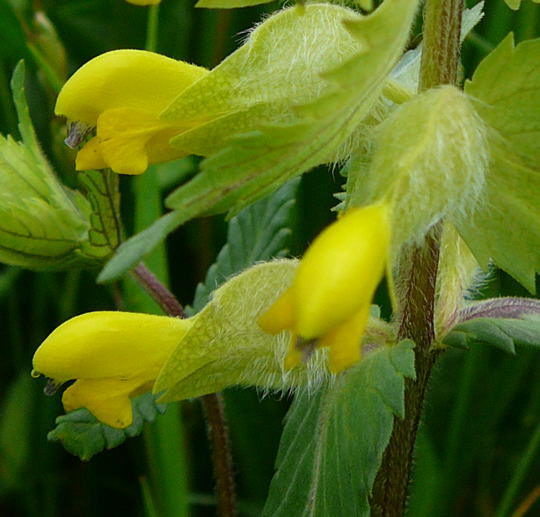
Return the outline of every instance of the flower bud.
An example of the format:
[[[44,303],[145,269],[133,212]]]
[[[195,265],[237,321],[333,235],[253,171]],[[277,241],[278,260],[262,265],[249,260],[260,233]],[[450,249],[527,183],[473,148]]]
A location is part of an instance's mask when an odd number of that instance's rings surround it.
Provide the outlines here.
[[[293,335],[293,346],[287,362],[289,367],[295,366],[301,358],[300,351],[312,345],[330,347],[330,369],[334,372],[341,371],[360,359],[361,339],[366,326],[372,297],[384,273],[388,254],[390,235],[389,218],[387,205],[379,204],[351,210],[323,231],[308,249],[299,266],[292,285],[259,320],[259,324],[266,331],[273,334],[289,329]]]

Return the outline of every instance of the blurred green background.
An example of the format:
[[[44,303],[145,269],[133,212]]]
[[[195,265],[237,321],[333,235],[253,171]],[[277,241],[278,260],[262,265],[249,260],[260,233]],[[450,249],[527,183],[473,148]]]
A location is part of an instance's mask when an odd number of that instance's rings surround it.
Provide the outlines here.
[[[215,515],[213,484],[204,420],[197,401],[172,406],[140,436],[85,463],[65,452],[58,443],[48,443],[46,437],[62,409],[59,397],[43,396],[43,382],[30,379],[31,355],[46,335],[65,319],[86,311],[114,308],[112,288],[95,285],[95,271],[60,273],[34,273],[0,265],[0,332],[2,347],[0,366],[0,515],[9,517],[104,516],[120,515],[177,517]],[[533,352],[521,351],[515,358],[492,349],[447,352],[435,368],[418,445],[418,453],[409,514],[414,516],[493,515],[523,515],[514,511],[529,498],[532,503],[526,515],[540,515],[540,462],[534,450],[540,412],[540,362]],[[99,54],[117,48],[145,48],[148,9],[127,4],[122,0],[0,0],[0,132],[17,135],[16,120],[9,90],[9,78],[16,63],[23,57],[27,64],[27,86],[32,115],[44,149],[67,184],[74,185],[73,154],[62,145],[64,126],[52,116],[56,91],[63,80],[86,61]],[[238,482],[241,516],[259,516],[270,480],[288,398],[235,389],[225,393]],[[195,9],[191,0],[164,0],[159,11],[158,52],[211,68],[241,43],[246,31],[280,4],[226,11]],[[166,255],[163,249],[151,257],[148,264],[169,284],[182,303],[190,304],[195,289],[224,242],[227,227],[222,217],[192,221],[168,239]],[[540,6],[526,0],[518,12],[511,11],[502,0],[487,0],[484,19],[467,40],[463,49],[464,75],[468,76],[480,60],[511,30],[518,41],[540,36]],[[298,199],[291,254],[298,255],[329,220],[342,179],[338,173],[319,168],[303,178]],[[177,171],[160,169],[139,178],[121,178],[123,209],[127,234],[148,224],[160,209],[159,197],[171,190]],[[493,272],[478,296],[527,295],[521,287],[501,272]],[[125,288],[125,305],[132,310],[158,311],[151,302],[131,287]],[[502,514],[501,503],[529,450],[528,467]],[[184,174],[195,174],[198,160],[188,158],[180,166]],[[385,304],[385,292],[380,292],[380,303]],[[153,191],[154,198],[140,195]]]

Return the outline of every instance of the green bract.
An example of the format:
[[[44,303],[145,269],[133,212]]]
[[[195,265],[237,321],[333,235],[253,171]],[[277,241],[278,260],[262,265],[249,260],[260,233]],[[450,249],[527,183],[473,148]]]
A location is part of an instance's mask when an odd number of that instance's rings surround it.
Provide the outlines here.
[[[316,517],[345,516],[366,517],[370,515],[369,504],[373,482],[392,431],[394,416],[403,418],[405,377],[414,378],[414,355],[411,341],[404,341],[393,347],[384,347],[369,354],[362,361],[340,376],[333,385],[324,387],[313,393],[308,391],[297,395],[287,416],[276,463],[276,473],[272,481],[268,498],[262,515],[266,517]]]
[[[298,262],[290,260],[281,260],[255,266],[230,280],[217,290],[209,304],[194,317],[193,325],[166,362],[154,386],[155,394],[166,390],[159,402],[166,402],[199,396],[221,390],[228,386],[238,384],[259,386],[269,389],[285,389],[304,384],[321,382],[326,376],[324,353],[319,351],[308,364],[289,372],[284,371],[283,363],[291,339],[286,332],[273,336],[264,332],[257,324],[256,320],[260,315],[291,282]]]
[[[362,166],[359,170],[353,162],[349,170],[350,186],[349,205],[368,204],[383,201],[392,206],[392,222],[393,244],[395,248],[410,240],[420,240],[432,225],[444,217],[467,212],[469,206],[473,206],[480,196],[484,185],[484,176],[488,158],[484,124],[461,91],[452,86],[444,86],[418,95],[395,110],[377,129],[373,153],[367,174],[362,174],[364,156],[359,157]]]

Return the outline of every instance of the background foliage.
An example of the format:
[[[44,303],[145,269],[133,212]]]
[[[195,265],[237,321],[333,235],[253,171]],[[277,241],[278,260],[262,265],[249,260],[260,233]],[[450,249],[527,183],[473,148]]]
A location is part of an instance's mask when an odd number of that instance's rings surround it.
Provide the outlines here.
[[[124,445],[97,455],[88,464],[67,453],[59,444],[47,442],[47,435],[62,410],[59,399],[42,396],[42,384],[29,376],[32,353],[45,336],[62,321],[80,312],[114,308],[114,288],[95,285],[95,272],[36,273],[0,266],[0,332],[3,351],[0,373],[0,514],[12,516],[65,516],[146,515],[181,516],[189,513],[195,516],[214,515],[213,483],[201,409],[195,401],[169,407],[156,423],[145,427],[143,435],[126,441]],[[512,357],[492,347],[471,346],[470,351],[454,350],[445,355],[435,370],[421,431],[409,514],[413,516],[476,515],[511,515],[519,505],[539,491],[540,459],[532,457],[527,476],[517,487],[516,497],[507,502],[504,496],[533,440],[539,441],[540,390],[538,361],[527,349]],[[70,185],[75,185],[75,174],[63,165],[68,150],[62,146],[63,123],[52,118],[55,92],[62,80],[88,59],[115,48],[144,48],[146,36],[147,10],[118,0],[0,0],[0,131],[18,136],[15,112],[9,91],[9,78],[19,58],[27,61],[27,86],[32,117],[46,153]],[[261,396],[250,390],[229,390],[225,394],[238,476],[241,515],[261,514],[272,476],[283,419],[289,404],[287,397]],[[239,44],[243,32],[279,5],[275,3],[231,11],[196,9],[186,0],[164,0],[160,13],[158,52],[211,68]],[[149,263],[186,305],[193,302],[196,285],[202,281],[226,239],[228,229],[221,216],[189,222],[168,241],[168,253],[156,252]],[[517,42],[540,35],[540,6],[526,1],[518,12],[511,11],[502,0],[486,0],[486,16],[464,44],[464,75],[469,78],[474,67],[512,29]],[[302,178],[294,213],[288,225],[293,229],[289,245],[292,255],[299,255],[317,232],[332,218],[329,209],[337,203],[332,194],[341,190],[342,177],[321,168]],[[160,201],[180,179],[196,173],[197,160],[190,159],[160,167],[137,179],[121,183],[127,233],[142,229],[160,213]],[[494,271],[477,296],[528,295],[521,287],[504,274]],[[131,310],[158,311],[152,303],[129,284],[124,285],[124,305]],[[54,41],[33,14],[38,8],[45,12],[54,25],[64,49]],[[43,53],[53,57],[54,70],[37,66]],[[385,310],[385,292],[379,292],[379,301]],[[190,479],[178,478],[178,472],[187,472]],[[156,196],[142,198],[153,187]],[[529,512],[540,510],[538,501]]]

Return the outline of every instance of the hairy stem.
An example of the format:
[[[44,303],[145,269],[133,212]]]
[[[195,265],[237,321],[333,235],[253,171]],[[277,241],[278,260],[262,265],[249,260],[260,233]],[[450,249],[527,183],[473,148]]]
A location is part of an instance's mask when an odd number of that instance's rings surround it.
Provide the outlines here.
[[[236,513],[236,496],[234,474],[228,429],[226,422],[223,397],[218,393],[202,396],[201,400],[208,427],[209,438],[212,448],[212,461],[217,485],[218,505],[218,516],[223,517],[233,517]],[[132,275],[138,282],[152,297],[168,315],[183,318],[187,317],[182,306],[175,297],[144,264],[140,263],[132,271]]]
[[[186,315],[181,305],[176,298],[150,270],[143,263],[139,263],[131,272],[132,275],[137,281],[148,293],[155,301],[168,315],[182,318],[186,318]]]
[[[416,379],[405,381],[405,416],[403,420],[395,418],[392,435],[374,485],[371,502],[372,516],[401,517],[405,511],[416,437],[429,378],[439,352],[430,349],[434,338],[434,312],[435,288],[438,265],[441,226],[440,222],[426,238],[423,245],[407,251],[400,261],[403,265],[399,291],[401,312],[398,337],[412,339],[415,343],[415,357]],[[424,15],[424,37],[420,81],[421,90],[444,84],[455,84],[459,60],[459,41],[463,0],[426,0]]]

